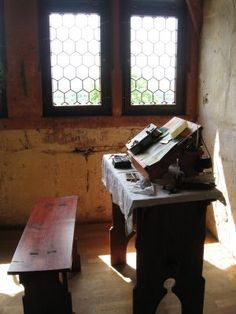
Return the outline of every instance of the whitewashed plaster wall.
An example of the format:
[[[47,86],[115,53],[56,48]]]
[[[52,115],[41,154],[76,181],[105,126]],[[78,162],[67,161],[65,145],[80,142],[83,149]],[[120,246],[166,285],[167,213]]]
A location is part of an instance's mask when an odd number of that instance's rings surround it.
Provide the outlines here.
[[[219,240],[226,246],[236,255],[236,234],[235,230],[236,214],[236,0],[206,0],[204,3],[204,21],[201,42],[200,88],[199,97],[199,122],[204,126],[204,138],[210,152],[211,152],[214,162],[214,171],[218,188],[222,191],[228,204],[225,206],[219,202],[215,202],[212,209],[208,214],[208,225],[213,232],[217,233]]]
[[[110,196],[103,185],[101,179],[101,164],[103,154],[110,153],[116,153],[122,151],[126,142],[136,134],[139,130],[138,128],[112,127],[114,128],[65,128],[10,130],[0,130],[0,225],[24,225],[28,219],[30,211],[35,201],[41,197],[50,196],[79,195],[77,215],[77,221],[82,223],[87,222],[102,222],[111,220],[111,201]]]

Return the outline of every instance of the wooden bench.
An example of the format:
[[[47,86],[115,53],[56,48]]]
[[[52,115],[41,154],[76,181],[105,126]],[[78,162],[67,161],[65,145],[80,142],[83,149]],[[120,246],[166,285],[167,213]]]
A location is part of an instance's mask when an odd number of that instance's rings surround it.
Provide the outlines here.
[[[50,314],[54,313],[65,314],[69,314],[73,313],[71,295],[68,289],[68,282],[67,275],[70,270],[80,270],[80,258],[77,249],[77,245],[74,236],[77,202],[77,196],[56,197],[40,198],[34,206],[11,262],[8,272],[9,275],[19,275],[20,283],[24,285],[25,293],[23,300],[24,314]]]

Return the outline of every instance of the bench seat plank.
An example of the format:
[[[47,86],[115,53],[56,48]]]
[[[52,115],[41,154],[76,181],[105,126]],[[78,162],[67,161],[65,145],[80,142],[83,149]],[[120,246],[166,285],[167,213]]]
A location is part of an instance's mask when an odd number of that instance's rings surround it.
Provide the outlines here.
[[[34,205],[29,219],[19,242],[7,274],[18,274],[26,272],[49,271],[55,270],[60,271],[70,270],[72,265],[72,249],[74,233],[76,214],[78,196],[67,196],[65,197],[52,197],[42,198]]]

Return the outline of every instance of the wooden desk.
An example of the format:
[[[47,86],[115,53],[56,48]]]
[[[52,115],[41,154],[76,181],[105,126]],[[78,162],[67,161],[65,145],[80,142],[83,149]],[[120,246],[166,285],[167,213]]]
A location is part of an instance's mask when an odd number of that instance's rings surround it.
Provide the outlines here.
[[[136,248],[137,252],[136,269],[136,285],[133,291],[133,314],[154,314],[157,306],[167,291],[163,287],[164,281],[168,278],[175,278],[176,284],[173,290],[181,301],[183,314],[203,314],[205,280],[202,275],[206,208],[209,203],[221,197],[221,193],[216,189],[205,191],[183,191],[175,195],[170,195],[159,187],[153,196],[145,196],[132,193],[132,187],[135,183],[126,182],[124,170],[118,170],[113,168],[110,157],[106,154],[103,159],[103,180],[113,199],[112,213],[113,219],[113,225],[110,231],[110,238],[111,262],[113,266],[126,263],[126,246],[133,233],[126,234],[126,220],[133,212],[136,218]],[[121,207],[125,204],[129,204],[130,208]],[[119,197],[126,199],[124,203]]]
[[[74,241],[74,234],[77,203],[77,196],[66,196],[68,197],[48,198],[42,198],[35,204],[11,262],[8,274],[13,275],[19,274],[20,282],[24,285],[25,291],[23,298],[24,314],[50,314],[55,313],[68,314],[72,314],[72,304],[70,292],[68,291],[67,272],[71,270],[72,266],[72,257],[74,257],[74,268],[80,270],[80,259],[76,249],[76,245]]]

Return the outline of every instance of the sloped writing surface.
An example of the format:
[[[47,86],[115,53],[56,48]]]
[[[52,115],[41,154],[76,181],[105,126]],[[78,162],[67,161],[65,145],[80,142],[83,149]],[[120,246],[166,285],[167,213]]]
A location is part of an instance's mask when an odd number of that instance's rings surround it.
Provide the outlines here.
[[[186,121],[182,119],[177,117],[174,117],[159,129],[163,130],[163,134],[166,134],[164,138],[153,144],[149,147],[143,152],[134,156],[133,154],[132,157],[139,161],[144,167],[151,166],[159,162],[176,146],[181,144],[184,140],[188,138],[202,128],[201,126],[195,123],[187,121],[188,127],[178,136],[174,139],[170,138],[168,142],[165,142],[165,137],[167,138],[169,135],[168,130],[172,130],[180,121]]]
[[[186,121],[178,117],[174,117],[159,129],[163,130],[163,134],[158,141],[154,143],[141,153],[135,155],[130,151],[128,149],[128,153],[131,159],[133,165],[144,177],[148,177],[152,181],[159,178],[162,178],[164,174],[168,172],[168,168],[170,164],[176,162],[176,159],[179,159],[180,165],[186,176],[193,176],[195,171],[194,168],[194,163],[199,156],[199,152],[201,133],[202,127],[195,123],[187,121],[187,123],[188,127],[175,138],[171,138],[169,131],[173,129],[175,125],[178,125],[180,121]],[[192,149],[189,151],[189,146]]]

